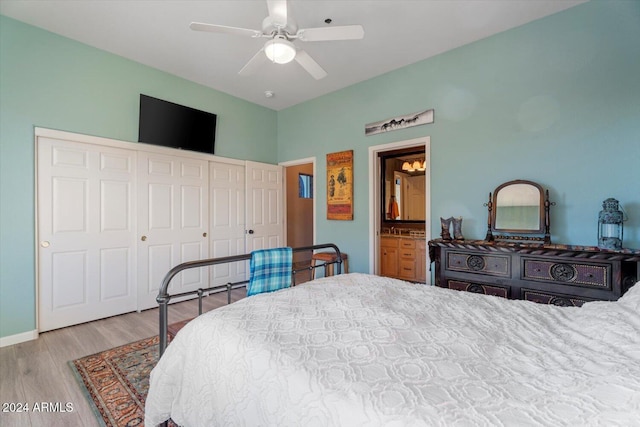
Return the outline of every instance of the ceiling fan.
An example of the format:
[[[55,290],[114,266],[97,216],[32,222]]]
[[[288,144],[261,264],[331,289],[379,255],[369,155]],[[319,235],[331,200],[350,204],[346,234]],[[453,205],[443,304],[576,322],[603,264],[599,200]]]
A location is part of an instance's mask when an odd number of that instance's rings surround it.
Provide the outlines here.
[[[311,76],[318,80],[323,78],[328,74],[321,66],[303,50],[294,45],[292,41],[297,40],[305,42],[321,41],[350,40],[362,39],[365,35],[362,25],[355,25],[298,29],[294,20],[288,16],[287,0],[267,0],[269,16],[264,19],[262,25],[262,31],[242,28],[196,22],[190,24],[191,30],[246,36],[254,38],[265,38],[269,39],[262,48],[249,61],[239,72],[240,75],[251,75],[264,63],[268,60],[282,65],[295,59]]]

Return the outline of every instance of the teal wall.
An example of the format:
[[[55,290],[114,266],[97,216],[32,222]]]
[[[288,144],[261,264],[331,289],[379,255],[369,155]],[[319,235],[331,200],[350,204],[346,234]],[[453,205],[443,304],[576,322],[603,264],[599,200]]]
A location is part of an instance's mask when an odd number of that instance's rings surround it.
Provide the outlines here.
[[[602,201],[609,197],[617,198],[630,218],[625,224],[625,246],[640,248],[640,2],[593,1],[551,16],[282,111],[278,115],[278,157],[280,161],[317,156],[317,240],[334,242],[350,256],[350,268],[356,271],[369,271],[368,252],[362,249],[369,246],[368,147],[427,135],[431,137],[431,234],[436,238],[440,232],[439,217],[463,216],[463,234],[470,239],[484,239],[488,212],[484,206],[490,192],[501,183],[515,179],[530,179],[549,189],[551,200],[557,204],[551,208],[551,229],[553,242],[581,245],[597,245],[597,217]],[[354,192],[355,212],[353,221],[326,221],[325,154],[346,149],[354,149]],[[371,136],[364,136],[364,124],[427,109],[435,108],[435,123]]]
[[[597,214],[604,198],[617,197],[630,218],[625,224],[625,246],[640,248],[640,18],[640,1],[591,2],[282,111],[276,112],[0,16],[0,307],[0,336],[4,337],[35,329],[34,178],[33,126],[39,126],[132,141],[137,139],[138,93],[144,93],[219,114],[217,149],[219,155],[274,163],[315,156],[317,161],[317,240],[336,242],[349,256],[352,271],[367,271],[368,219],[368,147],[427,135],[431,137],[431,228],[433,236],[439,235],[439,217],[464,216],[463,231],[467,238],[484,238],[487,212],[483,206],[489,192],[502,182],[518,178],[536,181],[549,190],[557,205],[552,208],[552,233],[554,242],[595,245]],[[325,154],[353,148],[355,175],[355,221],[326,221]],[[365,137],[364,124],[434,107],[436,123]]]
[[[216,153],[226,157],[276,163],[277,125],[276,112],[119,57],[24,24],[0,15],[0,235],[0,336],[4,337],[35,329],[34,127],[44,127],[128,141],[137,141],[139,94],[143,93],[218,114]]]

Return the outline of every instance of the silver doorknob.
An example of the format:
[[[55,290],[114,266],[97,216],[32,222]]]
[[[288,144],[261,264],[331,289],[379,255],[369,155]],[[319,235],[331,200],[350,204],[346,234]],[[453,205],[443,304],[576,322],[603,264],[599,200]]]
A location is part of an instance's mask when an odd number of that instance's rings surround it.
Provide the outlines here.
[[[48,241],[42,241],[41,243],[41,247],[46,248],[48,248],[50,246],[50,242]]]

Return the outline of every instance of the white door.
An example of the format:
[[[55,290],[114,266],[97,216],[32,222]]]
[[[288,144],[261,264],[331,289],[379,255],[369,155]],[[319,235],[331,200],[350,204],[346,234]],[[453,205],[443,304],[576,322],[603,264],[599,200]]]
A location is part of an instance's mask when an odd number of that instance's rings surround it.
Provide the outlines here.
[[[420,176],[410,176],[405,179],[406,191],[405,198],[407,205],[406,214],[408,215],[403,219],[411,220],[422,219],[426,219],[425,192],[425,175]]]
[[[38,328],[41,332],[133,311],[136,307],[135,273],[136,269],[135,238],[136,199],[136,153],[130,150],[37,137],[37,211],[38,234]]]
[[[246,221],[247,235],[246,246],[247,252],[258,249],[280,247],[284,245],[283,195],[283,170],[282,166],[246,161]]]
[[[209,162],[210,182],[210,257],[215,258],[242,254],[246,254],[245,241],[245,165],[218,162]],[[218,285],[246,280],[247,276],[247,262],[228,263],[211,267],[211,285]]]
[[[170,269],[183,262],[208,258],[208,161],[185,157],[171,156],[153,153],[139,152],[138,157],[139,208],[138,213],[138,309],[141,310],[157,306],[156,298],[163,279]],[[169,294],[195,290],[208,287],[208,266],[181,272],[172,279]]]

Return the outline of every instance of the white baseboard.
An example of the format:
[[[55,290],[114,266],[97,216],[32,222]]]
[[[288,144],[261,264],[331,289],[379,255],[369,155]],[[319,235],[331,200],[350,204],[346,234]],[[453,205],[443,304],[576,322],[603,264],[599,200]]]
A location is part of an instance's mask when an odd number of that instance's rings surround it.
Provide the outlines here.
[[[5,337],[0,337],[0,348],[20,343],[28,341],[38,339],[38,332],[39,331],[35,330],[30,331]]]

